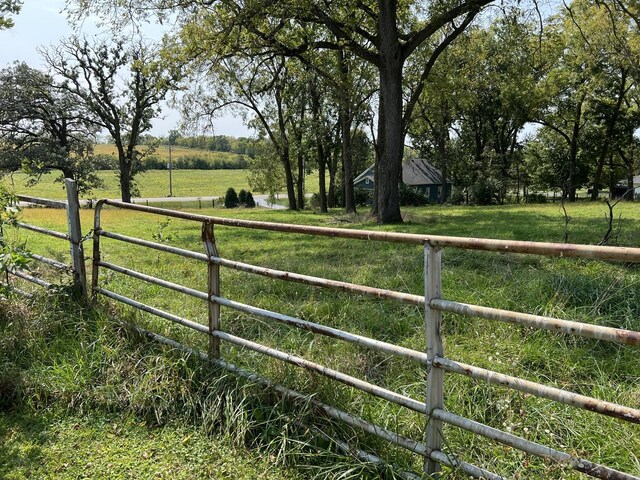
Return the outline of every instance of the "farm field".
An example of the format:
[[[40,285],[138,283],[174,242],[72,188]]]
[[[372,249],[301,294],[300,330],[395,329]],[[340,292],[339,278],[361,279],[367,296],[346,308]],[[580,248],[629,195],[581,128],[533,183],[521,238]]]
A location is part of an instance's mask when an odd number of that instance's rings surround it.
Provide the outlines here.
[[[630,329],[640,331],[640,269],[638,265],[444,249],[443,256],[443,298],[482,305]],[[445,315],[443,334],[447,358],[638,408],[640,404],[640,357],[638,349],[481,320]],[[118,360],[107,356],[123,350],[102,329],[97,347],[65,356],[48,352],[58,369],[47,368],[46,358],[23,370],[23,386],[49,402],[95,404],[101,409],[135,411],[134,392],[143,405],[137,410],[164,426],[175,410],[202,411],[191,403],[202,396],[199,366],[177,363],[174,356],[158,347],[134,346],[128,362],[140,362],[133,376],[109,376]],[[445,405],[448,410],[524,437],[640,476],[640,433],[637,426],[448,374],[445,381]],[[422,251],[420,247],[293,235],[216,226],[217,245],[222,257],[263,266],[421,295],[423,291]],[[419,350],[424,350],[423,312],[416,307],[322,291],[315,288],[256,277],[223,269],[221,293],[225,297]],[[475,207],[430,207],[405,209],[405,225],[377,227],[367,216],[320,215],[308,212],[200,210],[196,213],[269,221],[429,234],[562,242],[565,226],[559,205]],[[424,398],[424,371],[418,366],[223,308],[223,330],[305,357],[417,399]],[[308,373],[223,343],[223,358],[328,402],[419,441],[425,419]],[[445,433],[447,452],[511,478],[584,478],[564,466],[545,462],[447,426]],[[206,267],[187,259],[102,239],[102,259],[202,291],[206,280]],[[101,227],[107,230],[200,251],[200,224],[105,208]],[[200,323],[207,323],[206,307],[199,301],[104,270],[99,281],[103,287]],[[606,229],[604,204],[569,204],[569,242],[597,244]],[[206,338],[160,320],[101,301],[104,310],[200,349],[206,349]],[[615,207],[622,220],[617,239],[621,245],[640,247],[640,204],[626,203]],[[361,434],[359,447],[376,452],[403,468],[420,471],[420,459]],[[65,220],[60,211],[25,208],[23,218],[30,223],[65,230]],[[63,259],[66,251],[30,232],[20,236],[30,250]],[[278,414],[267,451],[294,430],[287,412]],[[260,423],[268,414],[253,405],[246,405],[246,417]],[[352,438],[354,431],[322,423],[322,428],[341,438]],[[317,468],[314,453],[296,451],[308,465]],[[91,210],[82,210],[85,232],[91,227]],[[339,478],[324,462],[321,478]],[[375,472],[360,470],[352,478],[377,478]],[[254,434],[241,438],[240,445],[255,445]],[[447,471],[445,478],[466,478],[456,471]],[[156,385],[166,398],[153,400]],[[292,459],[283,454],[283,467]],[[89,341],[87,333],[77,341]],[[263,402],[275,401],[267,395]]]
[[[228,152],[220,152],[201,149],[177,146],[173,146],[171,150],[172,152],[172,158],[174,161],[180,157],[185,156],[197,156],[209,160],[236,158],[239,154]],[[95,154],[104,155],[110,155],[116,157],[117,154],[116,149],[114,144],[96,144],[94,147]],[[169,156],[168,145],[159,145],[155,150],[154,155],[168,162]],[[141,145],[140,150],[145,152],[145,146]]]
[[[228,188],[232,187],[238,192],[242,189],[251,190],[247,180],[248,170],[172,170],[173,193],[175,197],[190,197],[223,196]],[[66,199],[66,193],[61,183],[54,181],[60,174],[52,173],[44,175],[39,183],[33,186],[25,185],[28,179],[26,175],[21,173],[14,173],[11,177],[0,178],[0,184],[7,187],[15,193],[45,198],[58,199]],[[141,197],[167,197],[169,192],[169,171],[157,170],[148,170],[137,177]],[[117,176],[115,171],[101,171],[97,173],[106,184],[105,188],[97,189],[82,198],[119,198],[120,194]],[[317,189],[318,177],[316,172],[309,175],[306,180],[309,190]]]

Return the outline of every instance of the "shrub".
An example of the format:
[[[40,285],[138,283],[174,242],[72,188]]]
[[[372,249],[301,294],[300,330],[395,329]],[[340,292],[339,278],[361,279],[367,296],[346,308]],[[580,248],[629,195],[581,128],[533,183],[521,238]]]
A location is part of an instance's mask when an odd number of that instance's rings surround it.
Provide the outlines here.
[[[545,195],[541,193],[531,193],[527,195],[526,200],[527,203],[546,203],[547,201],[546,195]]]
[[[248,192],[243,189],[239,192],[238,197],[239,205],[248,208],[255,208],[256,204],[252,194],[250,191]]]
[[[145,169],[154,170],[164,170],[168,169],[166,160],[161,159],[159,155],[153,154],[148,156],[143,159],[143,164]]]
[[[118,167],[118,162],[117,158],[113,155],[101,154],[97,154],[93,156],[93,163],[96,170],[116,170]]]
[[[399,200],[401,206],[421,206],[429,204],[429,199],[424,193],[417,189],[413,187],[404,184],[404,183],[400,185],[399,192]]]
[[[479,177],[477,181],[470,187],[470,203],[478,205],[491,205],[498,192],[498,186],[495,181],[491,179],[487,179],[483,177]]]
[[[372,204],[373,194],[373,190],[361,189],[356,188],[354,191],[354,202],[356,206],[368,206]],[[344,189],[341,184],[336,190],[336,204],[339,206],[344,206]],[[319,198],[318,200],[318,206],[319,204]]]
[[[237,208],[239,204],[239,201],[238,196],[235,190],[231,187],[226,191],[224,202],[225,207],[228,208]]]

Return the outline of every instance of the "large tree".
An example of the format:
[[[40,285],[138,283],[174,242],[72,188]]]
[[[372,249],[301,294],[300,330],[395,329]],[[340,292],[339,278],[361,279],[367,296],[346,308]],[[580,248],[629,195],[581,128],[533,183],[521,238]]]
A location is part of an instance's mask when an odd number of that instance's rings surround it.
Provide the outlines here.
[[[62,80],[59,88],[87,107],[96,118],[96,124],[107,131],[114,141],[118,156],[121,197],[124,202],[130,202],[135,188],[134,178],[141,168],[141,157],[145,154],[137,149],[142,135],[151,128],[151,121],[159,112],[159,105],[173,84],[177,71],[158,68],[155,63],[157,52],[140,41],[127,44],[123,41],[91,43],[77,37],[72,37],[43,52],[46,61],[53,74]]]
[[[30,174],[35,181],[41,174],[52,170],[60,170],[64,177],[76,179],[80,192],[85,192],[101,183],[93,168],[92,156],[94,137],[97,129],[93,115],[71,95],[58,89],[52,77],[23,63],[19,63],[0,71],[0,169],[7,171],[21,170]]]
[[[326,2],[272,1],[243,2],[235,0],[202,1],[138,0],[127,2],[127,14],[123,14],[120,1],[76,0],[77,12],[95,12],[108,15],[118,19],[144,16],[152,9],[164,16],[175,12],[185,28],[191,28],[194,24],[206,27],[195,32],[202,44],[226,42],[230,51],[246,48],[245,43],[227,42],[229,38],[247,38],[238,35],[230,36],[230,32],[240,31],[250,36],[250,40],[289,55],[302,55],[308,51],[349,49],[362,60],[374,66],[377,71],[380,91],[378,108],[377,215],[379,223],[401,222],[398,185],[400,178],[405,134],[415,101],[410,97],[405,105],[403,87],[404,69],[409,59],[422,47],[431,51],[418,79],[421,84],[425,82],[437,58],[491,0],[459,0],[451,2],[439,2],[428,5],[394,0]],[[422,87],[417,86],[413,91],[418,96]]]
[[[295,210],[301,207],[300,187],[296,196],[296,184],[300,185],[299,178],[304,176],[304,172],[296,172],[294,164],[295,152],[295,145],[299,140],[296,133],[301,130],[304,113],[304,109],[301,102],[305,97],[303,89],[306,85],[305,79],[300,76],[299,62],[281,55],[273,55],[269,57],[256,56],[249,54],[225,58],[214,64],[207,62],[201,63],[197,68],[204,68],[201,82],[192,87],[183,100],[185,117],[194,123],[202,117],[207,122],[220,111],[231,109],[245,116],[249,124],[255,128],[261,136],[271,142],[275,156],[280,163],[285,175],[285,183],[290,209]],[[184,47],[190,51],[201,46],[188,44]],[[264,156],[259,165],[263,166]]]

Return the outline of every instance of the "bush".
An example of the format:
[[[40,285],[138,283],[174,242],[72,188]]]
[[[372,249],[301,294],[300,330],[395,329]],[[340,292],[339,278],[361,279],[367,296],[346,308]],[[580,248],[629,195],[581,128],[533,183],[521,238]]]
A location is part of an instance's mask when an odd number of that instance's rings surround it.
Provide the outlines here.
[[[239,201],[238,196],[235,190],[231,187],[226,191],[224,202],[225,207],[228,208],[237,208],[239,204]]]
[[[248,208],[255,208],[256,204],[252,194],[250,191],[248,192],[243,189],[239,192],[238,197],[239,205]]]
[[[449,200],[453,205],[460,205],[466,203],[466,198],[465,193],[463,189],[456,188],[454,187]]]
[[[144,168],[150,170],[167,170],[167,162],[160,158],[160,156],[156,154],[152,154],[144,158],[143,161]]]
[[[113,155],[103,154],[97,154],[93,156],[93,163],[96,170],[117,170],[118,166],[118,162],[117,158]]]
[[[429,199],[423,192],[416,188],[406,185],[402,183],[399,189],[399,200],[401,206],[421,206],[429,204]]]
[[[547,199],[545,195],[541,193],[531,193],[526,196],[526,202],[529,203],[546,203]]]
[[[372,204],[373,194],[373,190],[361,189],[354,189],[354,202],[356,206],[369,206]],[[336,205],[344,207],[344,189],[342,185],[339,185],[336,189]],[[318,207],[319,205],[319,197],[318,199]]]
[[[470,188],[470,203],[478,205],[491,205],[498,192],[498,186],[495,181],[480,176],[477,181]]]

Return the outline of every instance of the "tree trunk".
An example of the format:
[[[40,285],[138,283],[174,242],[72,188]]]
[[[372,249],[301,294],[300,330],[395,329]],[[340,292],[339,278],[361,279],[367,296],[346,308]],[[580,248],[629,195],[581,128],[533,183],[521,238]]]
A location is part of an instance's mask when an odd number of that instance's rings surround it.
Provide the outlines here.
[[[330,208],[334,208],[337,206],[336,191],[336,178],[338,166],[339,151],[338,148],[339,142],[338,138],[340,134],[339,133],[339,124],[336,133],[336,137],[334,143],[333,153],[329,160],[328,164],[329,174],[329,183],[328,206]]]
[[[371,215],[378,218],[378,185],[381,153],[383,149],[385,133],[384,135],[385,128],[384,121],[384,111],[383,98],[379,97],[379,109],[377,131],[377,140],[374,146],[375,155],[374,174],[374,189],[373,193]]]
[[[290,210],[297,210],[298,208],[296,198],[294,179],[292,171],[290,157],[290,153],[288,148],[281,152],[281,160],[284,166],[285,172],[286,184],[289,207]]]
[[[321,142],[317,142],[317,148],[319,180],[319,189],[320,209],[321,213],[328,213],[328,207],[326,185],[326,166],[323,149],[323,146]]]
[[[278,84],[274,94],[277,106],[278,120],[278,127],[280,140],[276,145],[278,149],[280,158],[284,166],[289,209],[294,210],[298,209],[296,200],[294,180],[290,156],[290,144],[287,133],[287,130],[282,103],[282,95],[281,86]],[[267,121],[262,123],[266,125]]]
[[[609,200],[613,200],[614,199],[616,183],[615,173],[614,169],[613,154],[609,154],[609,170],[610,168],[609,175]]]
[[[582,118],[582,107],[585,96],[583,96],[578,103],[576,112],[570,141],[569,156],[569,173],[567,181],[567,192],[569,202],[576,202],[576,193],[577,187],[576,183],[577,167],[577,161],[578,141],[580,134],[581,127],[580,125]]]
[[[626,69],[622,69],[619,91],[614,111],[609,119],[604,140],[596,168],[591,196],[591,200],[593,201],[598,199],[599,189],[599,185],[606,157],[610,149],[611,142],[620,112],[626,89],[626,79],[627,73]],[[610,198],[612,193],[610,189]]]
[[[355,213],[356,209],[354,195],[354,191],[352,161],[351,122],[349,109],[347,108],[343,110],[341,118],[342,140],[343,179],[344,189],[345,213]]]
[[[402,157],[404,146],[402,78],[403,68],[403,61],[396,22],[397,1],[393,0],[379,0],[379,26],[380,60],[379,64],[380,82],[380,101],[379,121],[383,127],[383,134],[380,157],[376,171],[377,203],[377,223],[402,223],[399,201],[399,182],[401,178]]]
[[[310,90],[312,118],[314,128],[319,178],[319,193],[320,209],[321,213],[328,213],[326,182],[326,162],[323,141],[323,132],[321,127],[320,110],[320,97],[315,82],[312,82]]]
[[[299,210],[303,210],[305,205],[305,197],[304,186],[305,174],[304,159],[304,155],[302,151],[301,144],[299,144],[299,148],[297,154],[297,165],[298,169],[297,186],[297,206]]]
[[[345,97],[346,90],[340,94],[340,105],[339,110],[340,125],[342,136],[343,185],[344,203],[346,213],[356,213],[354,196],[353,175],[352,163],[351,132],[352,117],[349,102],[349,98]],[[338,50],[338,58],[340,69],[341,81],[344,86],[348,81],[349,69],[344,54],[344,50]]]
[[[439,132],[438,151],[438,155],[440,159],[441,173],[441,194],[438,201],[442,204],[445,204],[447,199],[447,192],[446,188],[448,177],[447,146],[449,138],[449,132],[447,128],[448,125],[445,119],[442,124]]]
[[[120,186],[121,190],[121,197],[122,201],[127,203],[131,203],[131,177],[130,173],[131,167],[130,163],[125,160],[127,159],[120,159],[119,166],[120,166],[119,179]]]

